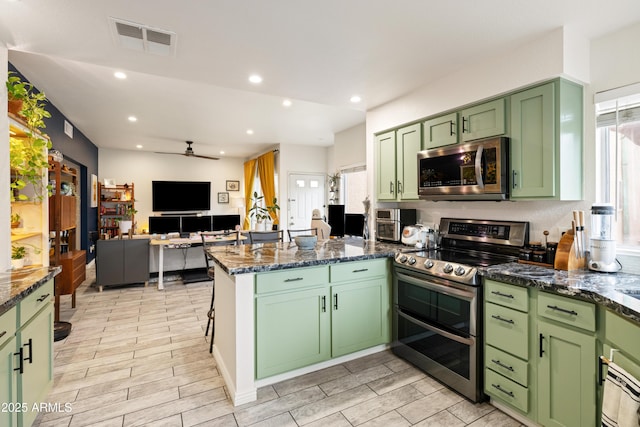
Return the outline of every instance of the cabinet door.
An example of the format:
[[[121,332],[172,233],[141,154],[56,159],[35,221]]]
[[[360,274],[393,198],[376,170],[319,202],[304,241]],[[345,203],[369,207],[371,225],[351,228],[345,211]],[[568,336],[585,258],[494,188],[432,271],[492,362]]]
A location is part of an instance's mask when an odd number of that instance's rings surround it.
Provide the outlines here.
[[[538,390],[538,422],[545,426],[594,426],[596,421],[596,342],[593,336],[549,323],[542,320],[538,320]]]
[[[398,198],[402,200],[418,200],[418,170],[417,153],[421,150],[422,136],[422,125],[419,123],[398,130],[396,136],[396,145],[397,159],[396,170],[397,182],[396,186]]]
[[[101,286],[123,284],[124,254],[124,241],[120,240],[97,240],[96,267],[96,285]]]
[[[16,356],[14,355],[16,348],[16,344],[15,337],[11,337],[0,349],[0,403],[5,403],[10,405],[19,403],[16,384],[17,384],[17,372],[13,370],[15,366]],[[17,425],[17,410],[8,410],[9,408],[4,408],[0,413],[0,425],[13,427]],[[15,312],[14,315],[14,325],[15,323]]]
[[[145,282],[149,280],[149,242],[145,239],[137,239],[124,242],[124,255],[123,283],[134,283]]]
[[[256,298],[256,378],[263,378],[326,360],[330,358],[329,326],[330,320],[327,287],[320,287],[300,291],[261,296]]]
[[[505,133],[505,99],[499,99],[465,109],[461,111],[462,123],[461,137],[462,141],[468,141],[502,135]]]
[[[549,197],[555,197],[555,166],[556,162],[555,145],[555,123],[554,82],[524,91],[511,96],[511,134],[512,198]],[[582,158],[576,158],[574,162],[581,162]]]
[[[376,196],[378,200],[396,200],[396,154],[395,131],[392,131],[376,136],[376,163],[377,167],[376,188]]]
[[[44,402],[53,381],[53,304],[49,303],[48,306],[31,319],[17,334],[18,349],[23,348],[23,373],[18,375],[18,389],[19,401],[27,404],[30,410],[36,404]],[[31,425],[39,412],[26,411],[18,414],[19,425]]]
[[[447,115],[437,117],[424,122],[424,149],[429,149],[436,148],[448,145],[452,145],[458,143],[457,126],[457,122],[458,118],[457,113],[452,113]]]
[[[386,279],[380,278],[372,280],[341,285],[332,286],[331,314],[332,320],[331,328],[332,356],[336,357],[380,344],[390,342],[390,298],[389,287]]]

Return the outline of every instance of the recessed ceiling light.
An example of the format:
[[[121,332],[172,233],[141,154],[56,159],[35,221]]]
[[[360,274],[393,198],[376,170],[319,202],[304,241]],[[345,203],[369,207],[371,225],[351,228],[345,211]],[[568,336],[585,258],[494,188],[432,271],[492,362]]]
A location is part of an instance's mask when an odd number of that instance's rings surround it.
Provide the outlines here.
[[[137,122],[138,119],[134,116],[129,116],[128,119],[131,122]]]
[[[143,148],[143,145],[138,144],[137,146],[136,144],[136,148],[141,149]]]
[[[224,151],[220,151],[219,153],[220,155],[224,155],[226,153]]]
[[[254,133],[255,132],[251,129],[249,129],[245,132],[249,135],[253,135]]]
[[[124,72],[118,71],[114,73],[114,76],[118,79],[126,79],[127,77],[127,76]]]
[[[260,75],[254,74],[249,77],[249,81],[254,84],[258,84],[262,82],[263,80],[263,79]]]
[[[283,100],[282,105],[285,107],[290,107],[292,105],[292,101],[288,99],[284,99],[286,100]]]
[[[361,102],[361,97],[357,95],[353,95],[350,99],[351,102],[353,103],[357,103]]]

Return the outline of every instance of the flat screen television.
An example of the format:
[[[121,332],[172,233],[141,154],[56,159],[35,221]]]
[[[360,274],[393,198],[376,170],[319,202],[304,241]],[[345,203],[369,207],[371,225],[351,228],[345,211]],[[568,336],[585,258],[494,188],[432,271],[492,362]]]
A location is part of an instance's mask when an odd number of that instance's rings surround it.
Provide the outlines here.
[[[149,234],[166,234],[176,232],[180,232],[180,216],[150,216],[149,219]]]
[[[212,217],[213,223],[212,227],[212,231],[218,231],[235,230],[236,225],[240,225],[240,215],[236,214],[237,215],[213,215]]]
[[[152,181],[152,210],[155,212],[183,212],[206,211],[211,209],[211,183],[203,181]]]
[[[345,213],[344,230],[345,235],[356,236],[363,237],[364,221],[364,214],[359,214]]]
[[[203,216],[181,216],[182,221],[181,232],[186,234],[191,233],[195,233],[203,231],[212,231],[212,217],[208,215]]]

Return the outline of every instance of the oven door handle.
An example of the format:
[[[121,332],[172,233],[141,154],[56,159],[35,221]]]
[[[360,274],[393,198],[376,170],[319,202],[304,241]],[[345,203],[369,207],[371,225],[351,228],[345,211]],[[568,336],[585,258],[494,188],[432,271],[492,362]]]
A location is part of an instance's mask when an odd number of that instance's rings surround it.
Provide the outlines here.
[[[471,292],[448,286],[435,284],[431,282],[427,282],[399,272],[396,272],[395,274],[397,278],[407,282],[407,283],[447,295],[459,297],[467,301],[472,301],[475,295]]]
[[[475,341],[473,337],[469,338],[462,337],[429,324],[423,322],[411,316],[406,314],[399,308],[397,308],[397,313],[401,316],[407,320],[420,326],[424,328],[438,333],[438,334],[457,342],[467,345],[472,345]]]

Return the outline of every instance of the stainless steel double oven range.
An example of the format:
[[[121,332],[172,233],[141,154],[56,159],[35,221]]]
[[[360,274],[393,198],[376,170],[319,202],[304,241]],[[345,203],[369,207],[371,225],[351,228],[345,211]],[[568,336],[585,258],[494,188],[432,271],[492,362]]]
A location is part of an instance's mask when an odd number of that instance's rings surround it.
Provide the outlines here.
[[[441,250],[398,253],[394,259],[393,300],[393,352],[409,361],[437,379],[475,402],[483,400],[482,381],[483,358],[482,353],[482,309],[483,293],[478,268],[517,260],[520,249],[528,243],[529,223],[523,222],[442,218],[440,225],[442,239]]]

